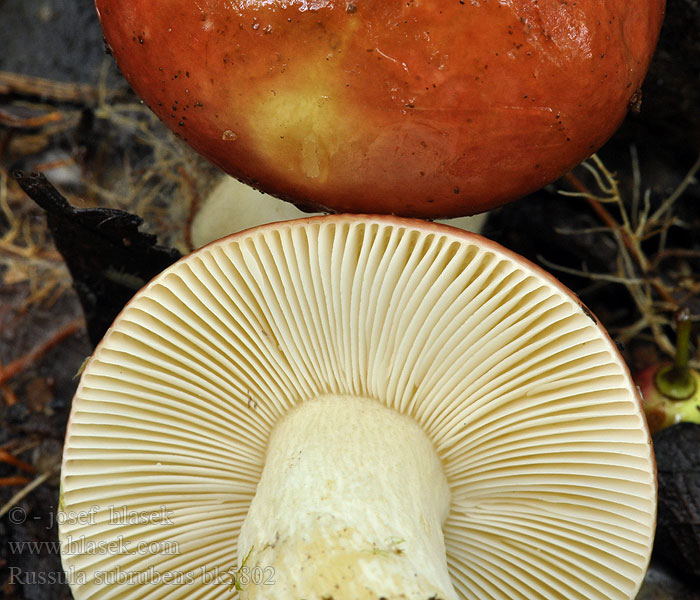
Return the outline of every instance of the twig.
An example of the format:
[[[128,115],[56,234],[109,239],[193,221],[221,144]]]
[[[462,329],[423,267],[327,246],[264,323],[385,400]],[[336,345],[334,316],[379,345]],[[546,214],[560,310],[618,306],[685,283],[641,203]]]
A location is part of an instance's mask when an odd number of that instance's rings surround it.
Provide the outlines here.
[[[629,253],[625,260],[631,268],[631,264],[628,259],[629,255],[634,259],[643,274],[648,273],[650,268],[649,262],[638,242],[634,239],[634,235],[628,226],[620,225],[605,207],[601,204],[596,196],[590,192],[583,182],[571,172],[564,177],[587,201],[596,214],[610,230],[616,233],[621,243],[620,247],[622,254]],[[604,185],[599,186],[603,192],[607,193],[612,189],[618,196],[616,201],[620,206],[624,222],[629,223],[627,214],[621,201],[616,186]],[[673,299],[664,286],[655,280],[649,280],[666,302],[674,303]],[[613,177],[607,170],[603,170],[606,177]],[[600,160],[594,155],[597,164],[601,166]],[[583,163],[590,171],[592,166]],[[602,181],[599,174],[596,181]]]
[[[87,84],[65,83],[42,78],[27,76],[12,72],[0,71],[0,94],[12,94],[20,96],[47,99],[59,102],[64,102],[78,104],[97,104],[100,97],[100,90],[95,86]],[[107,90],[104,95],[109,99],[124,97],[128,96],[128,90],[118,90]]]
[[[576,229],[572,229],[568,228],[560,227],[555,228],[555,233],[563,235],[583,235],[603,233],[610,233],[610,228],[606,226],[600,226],[596,227],[592,227]]]
[[[18,403],[18,399],[15,393],[8,385],[0,386],[0,393],[2,397],[3,404],[7,407],[12,406]]]
[[[581,193],[585,195],[587,201],[598,217],[613,231],[618,231],[624,244],[627,249],[634,257],[644,272],[648,271],[648,261],[630,235],[630,230],[624,226],[619,224],[606,208],[601,204],[600,199],[590,193],[587,188],[580,179],[570,172],[564,178]],[[622,210],[625,222],[627,221],[626,213]],[[603,191],[607,192],[606,187],[600,187]]]
[[[652,263],[652,267],[656,268],[660,263],[669,258],[695,258],[700,259],[700,250],[675,248],[671,249],[665,250],[656,254]]]
[[[16,455],[20,455],[23,453],[36,447],[41,443],[37,439],[26,441],[22,439],[15,439],[9,441],[2,445],[1,449],[8,452],[11,451]]]
[[[17,504],[38,487],[53,476],[60,468],[60,462],[53,465],[18,492],[10,498],[8,502],[0,508],[0,519]]]
[[[8,477],[0,478],[0,487],[7,487],[27,484],[29,481],[27,477],[21,476],[12,476]]]
[[[631,147],[633,190],[631,215],[623,200],[617,179],[595,154],[582,165],[593,179],[597,191],[593,192],[574,173],[568,173],[565,178],[575,191],[560,191],[562,195],[585,199],[591,208],[604,225],[606,230],[614,236],[618,249],[617,274],[600,274],[565,268],[541,261],[554,269],[595,280],[621,284],[625,286],[640,316],[634,324],[622,332],[622,337],[629,339],[636,336],[648,328],[659,348],[667,354],[673,354],[674,348],[663,329],[669,322],[663,314],[675,311],[693,295],[692,290],[684,297],[678,297],[679,286],[672,287],[654,272],[665,258],[672,256],[691,258],[700,254],[694,250],[685,251],[666,248],[668,231],[679,222],[671,212],[675,203],[692,183],[696,181],[695,177],[700,169],[700,157],[680,184],[652,215],[650,189],[641,194],[641,176],[636,148]],[[642,244],[657,236],[658,240],[657,252],[648,257]],[[609,211],[604,204],[617,204],[619,213]]]
[[[684,178],[674,191],[662,204],[649,219],[649,223],[654,224],[660,220],[662,216],[666,213],[681,196],[691,184],[695,183],[695,176],[700,170],[700,154],[696,161]]]
[[[594,280],[603,281],[622,284],[626,285],[631,284],[642,284],[646,280],[640,279],[631,279],[626,277],[607,274],[589,272],[560,265],[547,260],[543,256],[539,255],[537,260],[548,268],[569,274],[578,276]]]
[[[193,220],[195,215],[198,210],[201,203],[201,199],[196,186],[189,173],[182,165],[179,165],[178,171],[186,184],[186,188],[189,193],[189,209],[187,213],[187,217],[185,223],[185,242],[189,250],[193,248],[191,233]]]
[[[11,379],[29,366],[52,348],[84,327],[84,320],[82,317],[73,320],[62,327],[49,338],[47,340],[33,348],[29,353],[11,362],[2,368],[0,372],[0,386],[4,385]]]
[[[15,466],[21,470],[26,472],[33,473],[36,471],[33,466],[21,460],[12,454],[5,450],[0,449],[0,461]]]
[[[630,147],[630,155],[632,166],[633,185],[632,186],[632,208],[631,212],[635,226],[639,232],[641,222],[640,205],[641,176],[638,152],[636,147],[633,143]]]
[[[23,115],[11,110],[0,107],[0,125],[15,129],[36,129],[52,123],[60,122],[63,118],[62,112],[55,110],[42,114]]]

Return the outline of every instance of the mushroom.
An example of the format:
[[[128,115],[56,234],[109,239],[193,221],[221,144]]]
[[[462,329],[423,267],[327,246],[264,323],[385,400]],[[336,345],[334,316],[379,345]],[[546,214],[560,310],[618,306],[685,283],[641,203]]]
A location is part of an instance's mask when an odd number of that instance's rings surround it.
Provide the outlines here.
[[[132,299],[99,345],[82,374],[68,426],[62,470],[60,533],[63,560],[76,599],[226,598],[238,591],[241,598],[284,600],[442,599],[446,600],[633,599],[648,566],[655,524],[656,482],[653,454],[638,393],[616,348],[590,312],[555,279],[522,258],[477,235],[433,223],[388,217],[333,215],[259,227],[216,241],[166,269]]]
[[[281,202],[277,199],[229,176],[222,175],[204,199],[193,218],[190,230],[190,238],[194,247],[198,248],[233,233],[269,223],[311,216],[289,202]]]
[[[461,1],[249,0],[95,0],[108,50],[135,92],[173,132],[225,172],[311,210],[358,213],[370,212],[427,218],[452,217],[481,213],[533,192],[562,176],[604,144],[620,126],[629,108],[640,106],[642,85],[663,21],[665,0],[540,0]]]
[[[229,176],[222,175],[207,195],[193,218],[190,230],[190,238],[194,247],[198,248],[238,231],[274,222],[317,215],[321,213],[306,213],[289,202],[281,202],[277,199]],[[452,226],[478,233],[486,220],[486,212],[472,216],[452,218],[436,221]]]

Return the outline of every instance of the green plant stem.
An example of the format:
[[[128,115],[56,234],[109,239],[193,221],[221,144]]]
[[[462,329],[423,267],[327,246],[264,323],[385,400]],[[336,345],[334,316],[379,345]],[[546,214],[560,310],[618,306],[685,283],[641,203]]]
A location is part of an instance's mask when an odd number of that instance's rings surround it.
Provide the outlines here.
[[[697,385],[689,367],[690,345],[690,339],[692,324],[688,309],[682,309],[677,315],[677,338],[675,358],[674,363],[660,369],[657,373],[655,379],[655,385],[662,394],[671,399],[679,401],[688,399],[694,395],[697,390]]]

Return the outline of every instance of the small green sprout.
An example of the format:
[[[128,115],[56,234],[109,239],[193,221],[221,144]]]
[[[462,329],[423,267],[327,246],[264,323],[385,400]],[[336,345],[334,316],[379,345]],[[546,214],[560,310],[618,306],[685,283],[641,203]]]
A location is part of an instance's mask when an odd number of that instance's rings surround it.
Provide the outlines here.
[[[247,554],[238,570],[232,575],[232,579],[231,586],[229,591],[233,592],[234,588],[239,591],[243,591],[243,586],[241,582],[241,574],[243,569],[246,565],[255,546],[252,546]]]

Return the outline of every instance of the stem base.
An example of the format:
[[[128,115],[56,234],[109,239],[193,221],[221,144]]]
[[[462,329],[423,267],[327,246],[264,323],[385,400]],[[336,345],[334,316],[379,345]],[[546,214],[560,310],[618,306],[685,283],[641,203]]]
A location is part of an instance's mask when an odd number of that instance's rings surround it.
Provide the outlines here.
[[[270,437],[265,468],[239,538],[238,557],[250,555],[246,566],[274,572],[273,581],[257,585],[252,581],[240,591],[242,599],[291,600],[331,598],[352,600],[401,598],[423,600],[431,598],[452,599],[456,597],[448,574],[441,526],[449,512],[450,494],[440,459],[427,435],[413,420],[370,399],[328,396],[300,404],[281,420]]]

